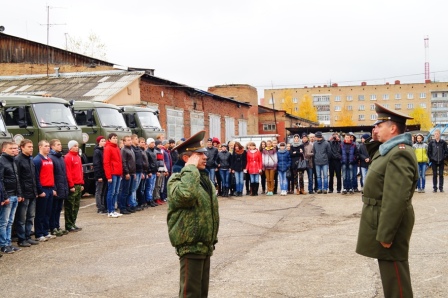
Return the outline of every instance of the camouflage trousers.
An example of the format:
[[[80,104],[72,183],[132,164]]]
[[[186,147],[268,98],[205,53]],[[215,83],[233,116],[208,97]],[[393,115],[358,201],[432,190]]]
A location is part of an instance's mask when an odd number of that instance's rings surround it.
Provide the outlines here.
[[[74,192],[70,192],[67,199],[65,200],[64,204],[64,208],[65,228],[67,230],[69,230],[75,227],[77,217],[80,205],[80,200],[82,195],[82,191],[81,189],[82,185],[76,185],[74,186],[75,190]]]

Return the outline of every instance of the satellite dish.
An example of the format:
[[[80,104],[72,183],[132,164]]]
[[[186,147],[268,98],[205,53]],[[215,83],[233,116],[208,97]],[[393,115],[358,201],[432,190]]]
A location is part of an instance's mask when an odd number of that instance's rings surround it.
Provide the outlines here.
[[[2,32],[6,29],[5,28],[4,26],[0,26],[0,32]]]

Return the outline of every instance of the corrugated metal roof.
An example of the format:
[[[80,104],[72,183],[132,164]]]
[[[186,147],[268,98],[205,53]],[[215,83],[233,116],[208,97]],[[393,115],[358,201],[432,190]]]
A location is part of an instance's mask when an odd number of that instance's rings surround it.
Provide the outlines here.
[[[52,74],[49,78],[45,75],[11,76],[0,77],[0,95],[23,94],[50,94],[54,97],[59,97],[68,100],[88,100],[93,101],[106,102],[115,95],[143,75],[145,71],[129,71],[115,70],[113,71],[85,72],[81,73],[62,73],[58,76]]]

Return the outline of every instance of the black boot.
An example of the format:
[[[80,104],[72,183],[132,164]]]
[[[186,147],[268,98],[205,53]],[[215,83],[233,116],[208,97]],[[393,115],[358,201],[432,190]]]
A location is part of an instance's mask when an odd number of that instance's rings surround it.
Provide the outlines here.
[[[254,196],[254,190],[255,188],[254,183],[250,183],[250,196]]]
[[[253,184],[254,186],[253,195],[256,196],[258,196],[259,183],[255,183]]]

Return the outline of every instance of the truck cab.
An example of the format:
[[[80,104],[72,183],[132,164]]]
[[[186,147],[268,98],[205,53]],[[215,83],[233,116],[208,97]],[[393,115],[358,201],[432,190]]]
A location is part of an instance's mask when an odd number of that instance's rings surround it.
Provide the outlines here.
[[[75,120],[69,108],[70,104],[66,100],[58,98],[26,95],[9,95],[7,96],[0,96],[0,102],[6,102],[0,109],[1,113],[6,125],[7,130],[11,133],[12,137],[16,144],[20,144],[21,140],[25,139],[30,139],[34,145],[33,155],[38,154],[38,148],[37,144],[42,140],[60,139],[64,153],[68,153],[68,141],[75,140],[82,145],[82,133]]]
[[[93,160],[93,155],[96,144],[96,138],[101,135],[107,138],[110,133],[116,133],[119,140],[125,136],[129,136],[132,134],[131,130],[127,127],[124,119],[122,113],[123,112],[121,108],[114,105],[99,102],[85,101],[75,101],[73,105],[73,112],[77,124],[82,130],[83,141],[81,147],[82,147],[88,162],[91,163]]]
[[[151,138],[155,139],[158,134],[164,133],[165,130],[162,129],[158,118],[158,111],[146,107],[126,106],[122,106],[123,110],[123,115],[125,119],[127,125],[132,131],[132,133],[137,135],[146,139]]]

